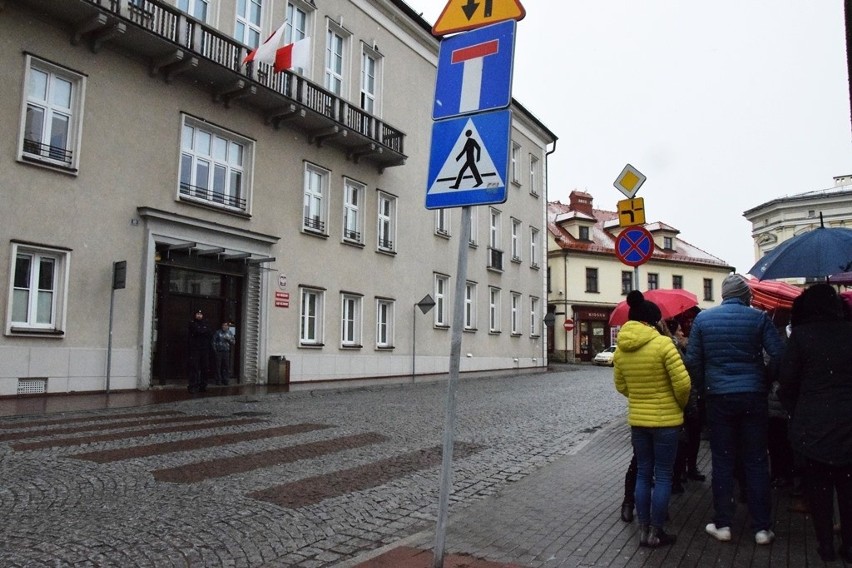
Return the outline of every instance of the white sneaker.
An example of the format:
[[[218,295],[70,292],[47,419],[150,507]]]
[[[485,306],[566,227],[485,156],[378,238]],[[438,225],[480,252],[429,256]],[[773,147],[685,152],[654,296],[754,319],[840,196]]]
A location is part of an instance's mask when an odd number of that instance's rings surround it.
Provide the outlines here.
[[[755,540],[756,544],[761,545],[766,545],[770,544],[774,541],[775,535],[773,531],[769,530],[760,530],[755,535]]]
[[[731,534],[730,527],[719,527],[718,529],[714,523],[709,523],[711,524],[707,524],[705,528],[706,532],[718,540],[724,542],[731,541]],[[765,530],[760,532],[766,532]]]

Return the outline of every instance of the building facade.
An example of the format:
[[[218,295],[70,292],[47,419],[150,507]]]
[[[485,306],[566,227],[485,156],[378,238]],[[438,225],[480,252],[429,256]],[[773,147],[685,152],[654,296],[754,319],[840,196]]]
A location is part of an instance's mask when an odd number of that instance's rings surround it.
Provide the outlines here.
[[[250,0],[130,0],[25,0],[6,4],[0,15],[0,29],[9,47],[0,56],[5,75],[0,120],[8,137],[0,149],[2,215],[0,271],[6,285],[0,353],[0,396],[36,392],[96,391],[110,389],[137,389],[186,384],[187,326],[195,310],[202,309],[213,327],[231,321],[237,333],[231,373],[245,383],[265,383],[270,359],[286,358],[292,382],[302,382],[442,373],[448,369],[450,312],[459,238],[469,241],[463,371],[542,366],[546,349],[541,324],[545,294],[546,158],[557,137],[519,104],[513,103],[512,182],[506,204],[474,208],[472,235],[458,235],[458,211],[424,209],[438,43],[426,22],[400,0]],[[276,73],[264,63],[242,64],[247,53],[286,21],[284,42],[311,38],[309,66]],[[113,289],[116,262],[126,262],[126,287]],[[434,309],[424,316],[415,306],[427,293],[437,301]]]
[[[777,198],[759,205],[744,212],[743,216],[752,224],[752,236],[754,243],[755,262],[786,240],[818,227],[822,224],[826,227],[852,227],[852,176],[835,176],[833,187]]]
[[[570,195],[569,203],[551,202],[548,207],[548,311],[554,315],[554,325],[550,330],[551,357],[561,361],[590,361],[595,354],[614,344],[618,328],[609,326],[609,315],[635,286],[637,271],[640,290],[672,288],[688,290],[698,297],[700,309],[708,308],[720,303],[721,282],[734,269],[720,259],[681,239],[679,230],[660,222],[649,223],[644,226],[654,237],[654,252],[650,260],[636,269],[620,262],[615,253],[615,242],[621,230],[617,212],[594,209],[592,195],[575,190]]]

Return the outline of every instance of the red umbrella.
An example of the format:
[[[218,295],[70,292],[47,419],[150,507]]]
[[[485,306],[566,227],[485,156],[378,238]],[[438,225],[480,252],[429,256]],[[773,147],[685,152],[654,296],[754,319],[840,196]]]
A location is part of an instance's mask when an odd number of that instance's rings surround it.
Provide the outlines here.
[[[791,309],[793,300],[802,293],[802,289],[779,281],[767,280],[762,281],[755,279],[748,279],[747,282],[752,292],[752,305],[763,310]]]
[[[698,300],[696,295],[686,290],[680,289],[654,289],[642,293],[645,299],[654,303],[660,308],[663,319],[669,319],[679,315],[688,310],[698,305]],[[628,319],[629,307],[625,300],[619,303],[610,315],[609,322],[609,326],[616,326],[623,325]]]
[[[845,292],[840,292],[839,296],[844,300],[851,310],[852,308],[852,291],[843,291]]]

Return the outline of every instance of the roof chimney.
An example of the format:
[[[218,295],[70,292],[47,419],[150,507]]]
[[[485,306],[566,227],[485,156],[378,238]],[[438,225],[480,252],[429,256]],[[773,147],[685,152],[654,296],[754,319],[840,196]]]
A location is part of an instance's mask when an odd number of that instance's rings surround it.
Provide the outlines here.
[[[569,205],[571,210],[586,214],[593,217],[593,198],[590,194],[576,190],[571,192],[569,197],[570,201]]]

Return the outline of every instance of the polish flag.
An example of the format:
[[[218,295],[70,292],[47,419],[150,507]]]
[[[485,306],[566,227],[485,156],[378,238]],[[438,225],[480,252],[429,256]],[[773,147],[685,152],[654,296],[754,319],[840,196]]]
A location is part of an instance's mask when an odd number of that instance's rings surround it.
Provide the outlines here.
[[[311,52],[311,40],[309,36],[305,38],[285,46],[277,50],[274,63],[274,72],[280,72],[288,69],[297,68],[308,69]]]
[[[249,53],[243,60],[243,65],[252,61],[256,61],[266,63],[271,65],[275,63],[276,59],[276,54],[282,41],[284,34],[286,21],[257,48]]]

